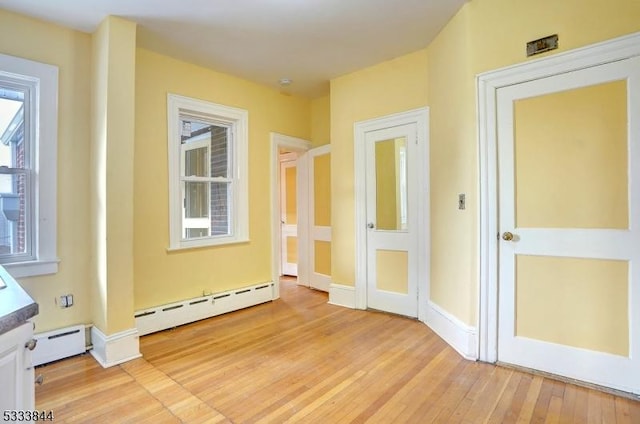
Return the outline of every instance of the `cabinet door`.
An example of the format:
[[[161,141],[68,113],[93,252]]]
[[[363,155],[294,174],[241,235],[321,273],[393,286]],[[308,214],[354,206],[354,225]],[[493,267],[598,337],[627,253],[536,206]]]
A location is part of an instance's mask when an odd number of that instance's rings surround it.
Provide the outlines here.
[[[28,322],[19,327],[0,336],[0,380],[8,390],[3,390],[2,396],[0,396],[0,411],[11,410],[32,410],[34,407],[34,402],[33,369],[30,362],[30,352],[24,345],[31,339],[33,331],[32,323]]]

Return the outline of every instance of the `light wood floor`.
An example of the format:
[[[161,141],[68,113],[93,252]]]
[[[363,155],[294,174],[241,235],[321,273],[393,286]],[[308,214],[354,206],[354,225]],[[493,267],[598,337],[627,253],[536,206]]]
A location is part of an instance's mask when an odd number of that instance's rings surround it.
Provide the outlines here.
[[[280,300],[141,338],[140,345],[144,358],[104,370],[89,355],[83,355],[38,368],[35,373],[45,375],[44,384],[36,389],[36,405],[38,410],[53,410],[57,423],[316,423],[528,423],[640,423],[640,402],[501,367],[464,360],[423,324],[416,321],[381,313],[350,310],[327,304],[326,294],[283,282]]]

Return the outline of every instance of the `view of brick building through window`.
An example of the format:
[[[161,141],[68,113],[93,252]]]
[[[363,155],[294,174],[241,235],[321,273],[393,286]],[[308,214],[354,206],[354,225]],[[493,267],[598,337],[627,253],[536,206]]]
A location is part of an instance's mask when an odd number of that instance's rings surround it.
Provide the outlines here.
[[[27,183],[28,163],[25,135],[25,116],[24,93],[10,88],[0,86],[0,255],[5,256],[28,253],[29,247],[28,242],[27,213],[27,206],[28,189]]]
[[[194,121],[184,118],[182,122],[183,167],[184,177],[202,177],[210,181],[185,181],[184,192],[184,212],[183,235],[186,239],[222,235],[228,235],[230,231],[229,207],[231,191],[231,187],[228,181],[230,168],[229,159],[229,128],[225,126],[219,126],[199,121]]]

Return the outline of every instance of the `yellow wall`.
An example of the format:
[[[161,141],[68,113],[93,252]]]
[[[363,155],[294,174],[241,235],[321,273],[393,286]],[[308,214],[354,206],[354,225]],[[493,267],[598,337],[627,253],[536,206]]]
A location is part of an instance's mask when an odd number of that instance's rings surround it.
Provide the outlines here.
[[[527,60],[524,53],[526,41],[558,32],[561,48],[547,55],[640,30],[640,1],[616,0],[615,5],[599,0],[539,1],[533,9],[520,0],[474,0],[466,4],[428,48],[331,80],[331,96],[313,101],[282,95],[268,88],[140,49],[137,50],[136,77],[134,192],[134,272],[136,309],[270,278],[269,189],[269,131],[273,131],[313,140],[315,146],[332,141],[332,278],[338,284],[353,285],[355,254],[353,171],[353,123],[363,120],[428,105],[430,109],[432,248],[431,299],[464,322],[475,326],[477,319],[478,252],[477,147],[475,97],[475,74]],[[58,157],[58,253],[61,259],[60,271],[53,275],[20,280],[41,307],[36,332],[90,321],[89,264],[93,253],[90,242],[89,157],[91,90],[91,36],[0,10],[0,28],[12,37],[0,37],[0,52],[57,65],[60,69]],[[167,253],[168,239],[166,128],[166,92],[187,95],[250,110],[250,244]],[[56,295],[74,293],[75,306],[64,310],[53,304]],[[467,210],[459,211],[456,207],[457,193],[467,193]]]
[[[86,34],[0,10],[0,28],[3,35],[0,39],[0,53],[7,54],[59,66],[58,124],[57,237],[58,255],[61,261],[58,274],[19,279],[23,286],[39,305],[40,313],[35,319],[36,333],[80,323],[91,322],[88,276],[88,266],[91,254],[89,243],[88,177],[89,169],[90,103],[91,36]],[[66,309],[59,308],[55,303],[56,297],[70,293],[74,295],[74,306]]]
[[[318,147],[330,143],[330,98],[327,94],[327,96],[320,97],[311,101],[311,139],[312,147]]]
[[[640,30],[640,2],[633,0],[618,0],[613,8],[611,3],[600,1],[562,1],[542,0],[532,9],[521,1],[503,0],[474,0],[466,4],[429,47],[429,86],[431,114],[432,265],[431,300],[470,325],[477,323],[478,243],[477,143],[475,97],[475,76],[479,73],[526,61],[525,42],[558,32],[560,48],[543,56],[583,46]],[[456,193],[466,193],[467,209],[461,212],[456,209]]]
[[[353,126],[355,122],[423,106],[430,107],[431,196],[431,300],[466,323],[473,325],[477,324],[478,256],[478,168],[475,97],[475,77],[479,73],[525,61],[525,42],[558,32],[561,48],[545,56],[640,30],[640,2],[633,0],[618,0],[614,8],[610,3],[596,0],[584,1],[564,1],[542,0],[532,9],[520,0],[473,0],[464,6],[426,49],[331,80],[331,115],[333,218],[333,280],[338,284],[354,285],[355,241],[353,191]],[[462,211],[457,209],[457,193],[466,193],[467,208]]]
[[[271,131],[306,139],[310,139],[311,105],[308,99],[282,95],[277,91],[231,76],[183,62],[142,49],[138,49],[136,69],[136,125],[134,191],[134,252],[135,304],[136,309],[197,296],[205,292],[215,292],[271,280],[270,188],[269,135]],[[249,163],[250,243],[198,249],[168,253],[168,195],[166,98],[168,92],[246,109],[249,113]]]
[[[355,122],[398,112],[427,106],[428,102],[427,71],[428,65],[426,49],[331,80],[331,146],[332,236],[332,279],[335,283],[353,286],[355,277],[354,172],[353,126]]]

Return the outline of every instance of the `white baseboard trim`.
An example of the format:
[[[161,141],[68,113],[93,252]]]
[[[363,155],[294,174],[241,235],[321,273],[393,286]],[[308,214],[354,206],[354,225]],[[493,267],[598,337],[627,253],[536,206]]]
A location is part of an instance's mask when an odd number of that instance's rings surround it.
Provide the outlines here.
[[[107,368],[113,366],[138,358],[142,356],[139,350],[139,341],[138,330],[134,328],[107,336],[94,325],[91,330],[91,334],[93,349],[90,351],[92,355],[103,368]]]
[[[476,328],[469,326],[434,303],[430,301],[428,303],[426,323],[431,329],[443,339],[462,356],[466,359],[471,360],[478,360],[477,343],[477,332]]]
[[[355,287],[351,286],[348,286],[332,283],[329,288],[329,299],[328,303],[334,305],[355,309],[356,308],[355,295]]]

